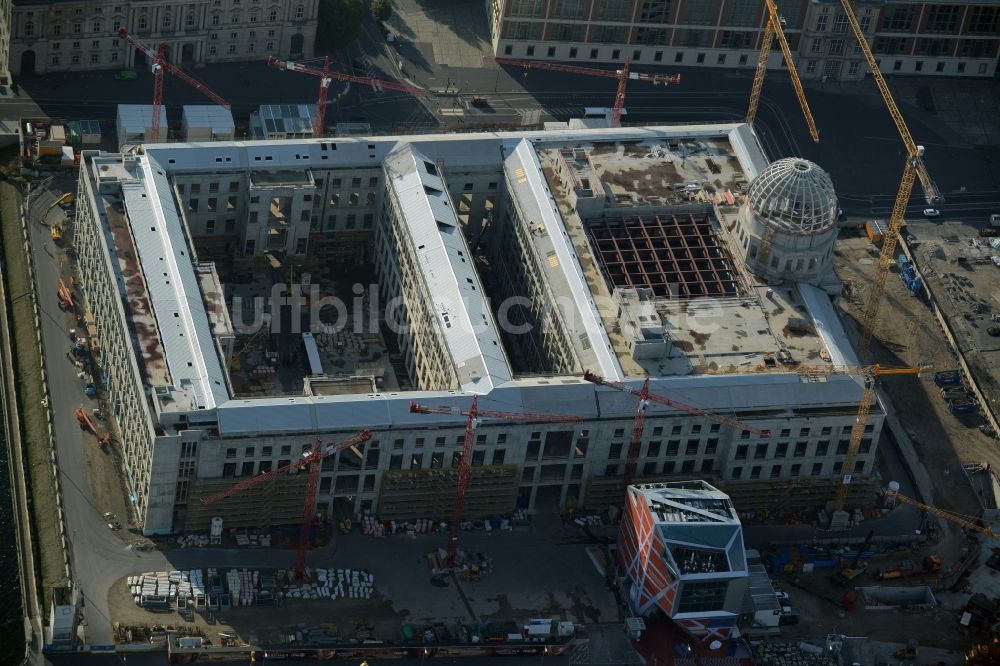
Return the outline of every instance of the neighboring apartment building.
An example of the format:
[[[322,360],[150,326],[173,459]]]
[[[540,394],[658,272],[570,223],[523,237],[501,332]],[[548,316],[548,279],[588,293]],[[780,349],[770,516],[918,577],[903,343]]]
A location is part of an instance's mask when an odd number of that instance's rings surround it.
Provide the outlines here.
[[[11,0],[0,0],[0,85],[4,85],[10,83],[10,71],[9,60],[10,50]]]
[[[284,57],[307,58],[312,55],[317,25],[318,0],[197,0],[183,4],[161,1],[98,0],[91,2],[49,0],[21,0],[14,3],[10,25],[10,47],[4,49],[4,58],[9,54],[11,73],[17,75],[91,69],[143,68],[146,58],[115,33],[122,26],[139,39],[151,45],[165,43],[169,60],[186,67],[195,67],[209,63],[263,59],[270,53]]]
[[[765,3],[761,0],[493,0],[489,10],[494,52],[499,56],[569,61],[620,62],[629,57],[634,63],[755,68],[766,15]],[[1000,0],[983,0],[971,3],[880,0],[858,0],[853,4],[860,23],[885,73],[966,76],[992,76],[996,73],[1000,43]],[[868,68],[837,0],[776,0],[785,22],[784,29],[801,75],[805,78],[856,79],[863,77]],[[784,66],[780,51],[775,44],[769,66]]]

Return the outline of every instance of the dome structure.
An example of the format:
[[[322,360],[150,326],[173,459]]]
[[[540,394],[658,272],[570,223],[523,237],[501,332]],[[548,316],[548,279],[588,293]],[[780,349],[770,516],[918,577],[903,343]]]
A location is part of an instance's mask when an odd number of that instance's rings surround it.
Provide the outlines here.
[[[823,233],[837,224],[838,203],[833,184],[828,174],[813,162],[800,158],[785,158],[772,163],[750,184],[747,199],[752,212],[765,223],[776,224],[781,231],[796,234],[810,234]]]
[[[750,183],[745,203],[738,214],[738,223],[735,229],[746,266],[766,283],[805,282],[824,287],[836,282],[832,273],[833,245],[837,235],[838,201],[829,175],[815,163],[801,158],[787,158],[773,162]]]

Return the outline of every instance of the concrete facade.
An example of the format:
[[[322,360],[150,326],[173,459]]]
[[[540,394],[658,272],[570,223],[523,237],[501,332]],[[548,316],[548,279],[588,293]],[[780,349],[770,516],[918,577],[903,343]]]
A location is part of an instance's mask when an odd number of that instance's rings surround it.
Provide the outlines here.
[[[476,432],[473,466],[518,466],[517,503],[531,511],[587,504],[606,507],[600,488],[619,488],[635,411],[635,398],[582,380],[584,368],[636,387],[643,383],[638,370],[623,371],[626,352],[613,347],[597,315],[578,259],[545,182],[537,152],[572,145],[617,145],[689,137],[731,143],[748,178],[767,165],[745,125],[481,134],[146,146],[138,156],[83,152],[75,242],[80,258],[78,279],[97,326],[95,345],[124,447],[125,469],[145,533],[167,533],[184,529],[187,507],[221,484],[287,464],[317,440],[338,441],[366,427],[374,432],[369,443],[324,461],[317,507],[321,512],[375,510],[384,471],[454,469],[466,425],[462,414],[411,414],[410,401],[462,410],[478,394],[480,410],[564,414],[582,419],[577,424],[484,420]],[[288,213],[287,237],[278,252],[290,256],[322,235],[332,245],[370,236],[381,290],[415,305],[408,318],[424,325],[427,338],[404,333],[399,346],[414,387],[331,395],[237,395],[230,384],[227,350],[208,322],[209,298],[193,277],[192,264],[205,261],[204,243],[221,220],[232,245],[225,257],[257,260],[264,220],[276,207]],[[647,412],[636,476],[646,480],[698,477],[726,481],[832,480],[840,476],[861,389],[858,378],[834,374],[819,382],[793,372],[712,371],[692,374],[692,360],[677,348],[673,360],[650,360],[656,391],[772,432],[771,438],[722,424],[706,416],[653,406]],[[471,211],[490,212],[501,201],[493,220],[514,226],[510,233],[488,228],[487,235],[510,259],[526,248],[539,256],[525,262],[541,298],[548,295],[559,308],[540,309],[535,316],[564,319],[562,328],[550,321],[536,343],[552,370],[529,363],[518,371],[506,337],[496,337],[492,311],[480,313],[470,304],[486,292],[457,223]],[[824,322],[810,343],[842,365],[857,364],[828,300],[805,291],[782,302],[787,310]],[[871,474],[884,415],[876,406],[853,471],[861,478]],[[374,216],[371,228],[340,226],[344,198],[360,202]],[[774,342],[735,332],[746,354]],[[723,323],[746,317],[748,297],[718,301],[745,314],[734,319],[720,312]],[[297,177],[288,207],[270,205],[288,185],[289,173]],[[731,355],[729,334],[720,328],[712,344]],[[821,355],[812,348],[792,348],[804,360]],[[438,232],[444,245],[423,247]],[[687,320],[670,334],[681,335],[692,323]],[[403,171],[399,159],[408,150],[410,165]],[[562,359],[551,356],[558,348],[569,350]],[[747,319],[748,330],[767,326]]]
[[[317,25],[318,0],[295,0],[291,2],[275,2],[271,0],[199,0],[189,3],[179,3],[162,0],[101,0],[97,2],[66,2],[59,0],[22,0],[14,3],[10,16],[10,47],[2,49],[13,76],[54,72],[148,67],[144,57],[116,34],[118,27],[125,27],[129,33],[149,45],[166,44],[168,60],[183,67],[197,67],[209,63],[264,59],[269,53],[280,57],[307,58],[312,56]],[[9,0],[4,0],[1,6],[9,6]]]
[[[755,68],[766,15],[765,3],[752,0],[493,0],[489,7],[494,52],[498,56],[581,62],[620,62],[627,57],[640,68],[642,64]],[[992,77],[996,72],[1000,47],[1000,2],[993,0],[975,2],[869,1],[855,2],[855,12],[884,73]],[[833,0],[775,0],[785,21],[784,30],[802,78],[851,80],[865,77],[867,66],[837,1]],[[783,68],[780,48],[773,46],[768,66]]]

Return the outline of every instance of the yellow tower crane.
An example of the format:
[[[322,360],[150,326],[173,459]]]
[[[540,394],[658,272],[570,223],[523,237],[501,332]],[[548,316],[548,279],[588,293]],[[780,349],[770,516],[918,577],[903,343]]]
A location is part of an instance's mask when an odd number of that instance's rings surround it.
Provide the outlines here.
[[[865,381],[864,387],[855,422],[852,427],[850,438],[842,469],[843,476],[837,488],[831,517],[843,509],[848,495],[849,486],[852,482],[855,460],[868,422],[871,409],[876,396],[875,386],[878,378],[885,375],[918,375],[928,370],[930,366],[891,368],[875,364],[860,368],[851,368],[844,374],[862,374]]]
[[[765,0],[768,14],[761,43],[759,58],[751,93],[746,119],[747,124],[753,125],[759,105],[765,75],[773,41],[777,38],[811,137],[813,141],[819,143],[819,134],[794,63],[793,57],[782,28],[783,20],[780,16],[774,0]],[[757,254],[757,261],[766,270],[770,261],[776,229],[774,224],[765,221]]]
[[[794,88],[813,141],[819,143],[819,134],[794,63],[794,59],[784,34],[782,26],[784,21],[780,16],[774,0],[765,0],[767,8],[768,15],[762,40],[757,68],[752,88],[746,120],[747,124],[753,125],[759,104],[763,82],[766,72],[767,64],[774,38],[777,37],[782,52],[789,71]]]
[[[914,142],[900,110],[894,100],[852,7],[850,0],[841,0],[842,7],[850,26],[871,71],[873,77],[904,144],[906,159],[899,189],[893,207],[887,232],[884,237],[873,283],[866,300],[861,321],[861,336],[858,351],[863,355],[867,352],[877,324],[877,319],[885,284],[890,268],[895,261],[895,251],[898,235],[903,225],[907,206],[913,189],[915,179],[919,178],[928,203],[937,203],[943,200],[937,187],[927,171],[922,159],[924,150]]]
[[[1000,538],[1000,533],[994,531],[988,526],[980,525],[978,519],[925,504],[901,494],[898,492],[899,484],[893,481],[889,483],[886,495],[887,499],[899,501],[910,505],[959,525],[964,528],[984,534],[992,538]]]

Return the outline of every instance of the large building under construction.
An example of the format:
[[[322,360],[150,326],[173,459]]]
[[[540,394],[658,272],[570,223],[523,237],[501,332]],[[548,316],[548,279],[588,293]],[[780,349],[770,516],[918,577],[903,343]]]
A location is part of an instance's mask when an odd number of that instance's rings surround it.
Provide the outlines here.
[[[390,519],[449,516],[466,420],[459,412],[478,394],[480,410],[574,416],[575,423],[483,418],[476,429],[466,515],[619,504],[637,400],[633,395],[583,380],[584,371],[637,388],[648,374],[651,391],[695,408],[648,407],[635,475],[637,484],[702,477],[725,489],[741,512],[767,508],[793,511],[823,504],[840,475],[853,472],[859,494],[872,471],[883,414],[876,405],[853,470],[842,470],[863,380],[845,372],[858,364],[834,306],[840,287],[829,266],[838,210],[832,183],[820,167],[802,159],[768,161],[748,125],[591,129],[581,123],[535,132],[152,145],[129,155],[83,152],[74,240],[84,304],[93,317],[90,334],[122,447],[125,471],[140,523],[147,534],[206,529],[212,516],[221,515],[230,527],[292,524],[300,519],[305,475],[288,476],[207,507],[199,499],[250,476],[289,463],[320,439],[331,443],[370,428],[372,440],[324,460],[316,509],[332,516],[368,511]],[[454,415],[413,413],[410,402],[456,408]]]

